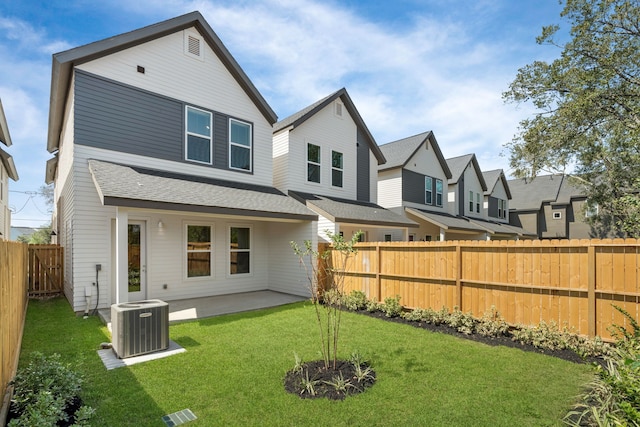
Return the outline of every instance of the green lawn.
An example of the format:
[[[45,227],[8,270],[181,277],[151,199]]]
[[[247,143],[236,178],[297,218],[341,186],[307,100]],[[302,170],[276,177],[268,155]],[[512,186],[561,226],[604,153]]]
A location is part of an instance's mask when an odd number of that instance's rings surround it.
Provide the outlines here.
[[[378,377],[377,383],[365,393],[340,401],[304,400],[283,390],[283,376],[294,365],[294,351],[305,361],[318,359],[317,327],[313,308],[306,302],[269,309],[170,325],[170,337],[188,351],[167,358],[107,371],[96,352],[100,342],[110,341],[107,330],[96,317],[76,317],[64,298],[44,302],[30,301],[20,363],[27,363],[30,353],[37,350],[47,354],[57,352],[85,375],[83,400],[97,410],[92,426],[164,426],[161,416],[188,408],[199,418],[185,425],[336,426],[538,426],[561,425],[561,419],[592,376],[592,368],[541,355],[503,347],[494,347],[351,313],[343,314],[341,348],[345,359],[356,349],[371,361]]]

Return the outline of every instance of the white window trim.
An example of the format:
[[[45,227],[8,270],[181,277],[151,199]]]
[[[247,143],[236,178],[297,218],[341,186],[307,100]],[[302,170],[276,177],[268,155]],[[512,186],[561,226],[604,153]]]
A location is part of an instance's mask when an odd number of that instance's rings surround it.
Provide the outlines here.
[[[212,165],[213,163],[213,124],[212,122],[213,118],[213,114],[209,111],[198,108],[190,105],[185,105],[185,139],[184,143],[185,155],[185,160],[191,162],[203,164]],[[209,153],[209,161],[205,162],[200,160],[192,159],[188,158],[188,136],[191,135],[204,139],[207,139],[202,135],[194,133],[188,131],[188,110],[191,109],[203,112],[209,115],[209,120],[210,136],[208,137],[209,141],[210,148]]]
[[[433,178],[429,176],[425,176],[425,192],[424,197],[425,205],[429,205],[431,206],[435,204],[434,198],[433,183]],[[431,197],[431,202],[427,202],[427,193],[430,193]],[[430,189],[428,188],[427,183],[430,183]]]
[[[443,207],[444,202],[443,197],[444,188],[444,184],[443,180],[436,178],[435,192],[435,196],[434,205],[438,207]],[[441,184],[442,190],[438,192],[438,182],[442,183]],[[440,202],[438,205],[438,195],[440,195]]]
[[[251,123],[236,119],[229,118],[228,132],[229,150],[229,156],[228,161],[229,169],[241,171],[246,172],[253,172],[253,128]],[[234,167],[231,166],[231,146],[237,146],[249,150],[249,169],[246,169]],[[249,136],[250,140],[249,142],[249,146],[232,142],[231,139],[231,123],[233,122],[234,122],[250,126],[249,127]]]
[[[227,278],[252,277],[254,274],[254,237],[253,226],[246,224],[228,224],[227,229],[226,241],[227,255],[227,261],[226,276]],[[231,228],[248,228],[250,233],[249,240],[249,250],[241,249],[243,250],[232,250],[230,247]],[[231,274],[231,252],[249,252],[249,273],[241,273]]]
[[[306,182],[313,184],[321,184],[322,180],[322,169],[321,165],[322,157],[322,149],[321,145],[311,142],[307,142],[306,146],[305,155],[306,161],[305,166],[306,166],[305,170]],[[319,158],[320,162],[317,163],[312,161],[308,160],[309,145],[313,145],[319,147]],[[308,171],[308,166],[309,164],[313,165],[317,165],[319,170],[319,182],[309,180]]]
[[[183,221],[183,258],[184,256],[183,265],[183,279],[187,281],[210,280],[214,277],[214,272],[215,260],[214,258],[215,252],[214,248],[215,244],[215,231],[214,224],[208,222],[190,221]],[[200,250],[202,251],[193,250],[195,251],[190,251],[187,249],[188,245],[188,226],[206,226],[210,227],[210,250],[208,251]],[[202,276],[188,277],[188,252],[197,252],[199,253],[210,252],[210,274],[207,276]]]
[[[474,194],[472,190],[469,190],[469,194],[470,198],[469,203],[469,209],[470,213],[473,213],[474,209]]]
[[[556,220],[562,219],[562,212],[558,211],[554,211],[556,212],[552,212],[552,217],[555,221]]]

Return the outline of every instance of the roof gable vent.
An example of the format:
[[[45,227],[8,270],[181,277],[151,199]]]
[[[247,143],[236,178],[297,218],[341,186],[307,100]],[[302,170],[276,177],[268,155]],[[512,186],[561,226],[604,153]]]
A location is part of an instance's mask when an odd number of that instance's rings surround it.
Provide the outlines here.
[[[198,35],[191,32],[185,32],[184,43],[184,50],[186,55],[202,60],[203,60],[203,38]]]

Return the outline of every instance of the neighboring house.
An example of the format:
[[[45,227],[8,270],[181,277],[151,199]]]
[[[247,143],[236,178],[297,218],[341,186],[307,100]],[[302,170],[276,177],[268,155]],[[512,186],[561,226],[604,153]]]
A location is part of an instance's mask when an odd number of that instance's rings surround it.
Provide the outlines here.
[[[409,227],[416,227],[417,223],[377,205],[377,167],[386,161],[346,90],[343,88],[275,124],[273,137],[274,185],[299,201],[318,214],[318,233],[321,240],[330,241],[326,233],[341,234],[348,240],[355,232],[362,231],[361,241],[375,241],[390,240],[393,234],[397,240],[407,240]]]
[[[453,175],[442,154],[434,134],[429,131],[379,146],[388,162],[378,167],[378,200],[381,205],[417,222],[421,226],[410,233],[409,240],[433,241],[458,239],[484,232],[484,229],[473,224],[468,220],[450,213],[447,196],[447,184]]]
[[[268,289],[307,296],[306,278],[289,243],[315,238],[317,215],[273,186],[272,128],[276,115],[199,12],[193,12],[170,20],[53,55],[48,142],[48,151],[56,155],[47,164],[47,183],[55,182],[53,227],[65,252],[65,293],[75,311],[106,307],[113,303],[152,298],[172,300]]]
[[[485,215],[485,219],[474,219],[473,221],[487,229],[491,240],[508,239],[531,239],[537,237],[535,233],[509,224],[509,202],[512,198],[511,192],[505,175],[502,169],[496,170],[481,172],[488,189],[484,192],[484,199],[483,208]]]
[[[17,241],[19,237],[23,236],[27,239],[38,230],[37,228],[27,227],[12,227],[14,226],[10,227],[10,240],[15,241]]]
[[[515,226],[521,227],[535,232],[539,239],[577,239],[594,237],[591,227],[588,223],[587,218],[591,213],[585,209],[586,196],[582,190],[572,183],[569,176],[558,174],[541,176],[531,179],[519,179],[509,180],[508,183],[513,195],[510,205],[510,223]]]
[[[0,240],[10,240],[11,213],[9,209],[9,178],[16,182],[19,178],[12,156],[0,147]],[[4,112],[1,101],[0,102],[0,142],[7,147],[12,146],[12,141],[10,136],[6,118]]]

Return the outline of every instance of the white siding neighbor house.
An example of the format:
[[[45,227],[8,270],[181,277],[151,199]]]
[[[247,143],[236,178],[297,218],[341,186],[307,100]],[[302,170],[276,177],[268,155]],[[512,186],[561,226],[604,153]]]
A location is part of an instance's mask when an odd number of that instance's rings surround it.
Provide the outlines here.
[[[357,231],[362,231],[361,241],[378,241],[389,240],[392,234],[406,239],[409,228],[418,226],[415,222],[377,205],[377,168],[385,159],[346,90],[343,88],[275,124],[273,137],[274,185],[280,190],[289,194],[319,215],[318,230],[320,240],[329,241],[326,231],[340,235],[349,240]]]
[[[172,300],[262,290],[270,290],[301,295],[307,295],[306,279],[289,242],[315,238],[317,215],[273,186],[272,131],[275,114],[199,12],[193,12],[167,21],[53,55],[48,150],[55,155],[47,164],[47,182],[55,182],[53,227],[65,252],[65,293],[75,311],[103,308],[115,303],[152,298]]]
[[[450,212],[447,190],[448,183],[452,176],[452,172],[443,156],[433,132],[429,131],[379,146],[388,162],[378,167],[378,199],[381,205],[405,216],[419,223],[420,227],[409,235],[409,240],[432,241],[459,239],[463,236],[475,235],[485,230],[473,224],[469,220]]]
[[[11,213],[9,209],[9,178],[16,182],[19,178],[12,156],[0,147],[0,240],[10,240]],[[6,118],[4,112],[1,101],[0,102],[0,142],[7,147],[12,146],[12,141],[10,136]]]

